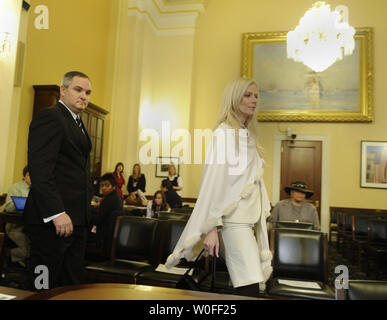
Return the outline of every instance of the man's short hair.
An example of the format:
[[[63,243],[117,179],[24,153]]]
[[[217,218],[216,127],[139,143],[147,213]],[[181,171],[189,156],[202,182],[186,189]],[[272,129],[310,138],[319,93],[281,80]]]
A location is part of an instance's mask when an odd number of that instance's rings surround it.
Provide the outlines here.
[[[162,188],[166,188],[168,190],[172,189],[172,183],[169,179],[166,179],[162,180],[161,188],[162,186]]]
[[[25,177],[28,172],[29,174],[28,166],[25,166],[23,169],[23,177]]]
[[[62,85],[67,88],[70,84],[73,78],[75,77],[79,77],[88,79],[90,81],[89,77],[85,74],[81,72],[77,71],[72,71],[68,72],[63,76],[61,84]]]
[[[117,183],[115,178],[112,173],[107,173],[105,174],[101,177],[100,182],[104,181],[108,181],[113,187],[117,187]]]

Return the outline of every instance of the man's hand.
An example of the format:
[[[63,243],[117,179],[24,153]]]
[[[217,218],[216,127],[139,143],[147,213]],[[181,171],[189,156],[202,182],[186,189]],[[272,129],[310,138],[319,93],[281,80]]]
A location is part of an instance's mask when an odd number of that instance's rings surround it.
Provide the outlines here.
[[[97,207],[101,204],[99,202],[91,201],[91,206],[96,207]]]
[[[204,247],[208,252],[212,257],[215,254],[219,259],[219,240],[217,232],[217,227],[214,227],[206,236],[204,240]]]
[[[71,235],[73,231],[73,225],[70,217],[65,213],[57,217],[58,218],[53,219],[53,222],[55,226],[56,230],[56,234],[61,237],[63,237],[61,236],[67,237]]]

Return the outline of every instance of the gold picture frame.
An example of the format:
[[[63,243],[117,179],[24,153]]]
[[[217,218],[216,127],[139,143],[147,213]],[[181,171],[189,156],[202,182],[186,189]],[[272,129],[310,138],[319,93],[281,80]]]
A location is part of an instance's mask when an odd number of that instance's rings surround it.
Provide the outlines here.
[[[260,96],[258,117],[258,121],[288,121],[311,122],[372,122],[374,118],[373,105],[373,28],[356,28],[354,53],[350,56],[344,56],[343,60],[338,61],[323,72],[317,73],[300,63],[286,57],[286,32],[244,33],[242,43],[242,76],[255,79],[258,83]]]

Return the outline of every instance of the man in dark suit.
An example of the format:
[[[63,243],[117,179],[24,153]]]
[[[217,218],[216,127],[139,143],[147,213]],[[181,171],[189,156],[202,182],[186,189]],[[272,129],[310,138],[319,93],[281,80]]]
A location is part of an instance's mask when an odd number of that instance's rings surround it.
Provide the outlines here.
[[[88,76],[80,72],[69,72],[64,75],[60,89],[60,100],[55,106],[41,110],[34,118],[30,125],[28,143],[28,163],[31,179],[33,183],[26,204],[24,212],[24,219],[27,231],[31,241],[30,264],[32,279],[32,285],[37,289],[42,289],[36,285],[36,266],[47,266],[49,279],[49,288],[65,285],[78,284],[82,282],[84,257],[87,238],[87,233],[90,222],[90,205],[92,193],[92,188],[90,176],[90,160],[91,142],[80,117],[81,112],[87,107],[91,92],[91,84]]]

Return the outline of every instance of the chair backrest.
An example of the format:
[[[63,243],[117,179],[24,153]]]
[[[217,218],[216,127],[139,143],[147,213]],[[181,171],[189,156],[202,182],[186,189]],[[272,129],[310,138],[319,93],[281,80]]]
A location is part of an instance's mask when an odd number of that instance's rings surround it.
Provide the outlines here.
[[[387,281],[360,280],[348,280],[348,290],[346,290],[345,298],[349,300],[387,300]]]
[[[326,234],[317,231],[297,229],[287,229],[283,228],[273,230],[274,234],[273,253],[273,277],[278,277],[320,281],[327,283],[327,252],[326,254],[327,239]]]
[[[363,237],[367,236],[368,232],[368,223],[369,217],[364,215],[357,215],[355,216],[354,217],[354,238],[355,240],[358,236]]]
[[[192,212],[194,208],[195,207],[183,207],[185,206],[178,208],[173,208],[172,211],[173,212],[185,214],[189,214],[189,216]]]
[[[337,219],[337,224],[339,228],[341,228],[343,224],[343,217],[344,213],[341,211],[337,211],[336,215]]]
[[[186,225],[186,221],[180,220],[170,220],[166,221],[167,224],[164,233],[164,239],[163,244],[161,250],[162,248],[161,262],[164,263],[169,255],[170,254],[172,253]]]
[[[119,216],[116,223],[113,242],[112,259],[121,259],[153,262],[156,256],[157,241],[159,237],[159,232],[158,228],[159,224],[159,220],[155,219],[131,216]]]
[[[111,256],[112,250],[113,240],[116,222],[118,217],[127,215],[127,212],[123,210],[118,210],[111,212],[111,213],[108,218],[105,228],[105,232],[104,232],[102,245],[103,247],[103,253],[102,251],[103,256],[107,258],[107,259]]]
[[[330,209],[330,224],[337,224],[337,211],[335,210]]]
[[[345,213],[343,216],[343,231],[352,231],[352,220],[353,214],[351,213]]]
[[[189,215],[185,214],[177,213],[173,212],[160,211],[158,214],[157,218],[161,220],[181,220],[186,222],[189,218]]]
[[[141,217],[146,216],[146,213],[147,209],[139,208],[135,208],[137,209],[125,210],[126,214],[126,215],[130,216],[134,216]]]
[[[383,220],[370,220],[369,223],[369,238],[370,242],[375,243],[386,243],[387,239],[387,221]]]
[[[275,223],[275,228],[290,228],[301,229],[312,230],[314,229],[314,225],[311,223],[302,222],[286,221],[279,221]]]

